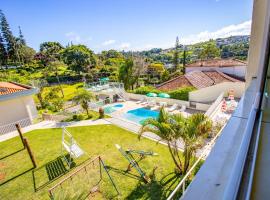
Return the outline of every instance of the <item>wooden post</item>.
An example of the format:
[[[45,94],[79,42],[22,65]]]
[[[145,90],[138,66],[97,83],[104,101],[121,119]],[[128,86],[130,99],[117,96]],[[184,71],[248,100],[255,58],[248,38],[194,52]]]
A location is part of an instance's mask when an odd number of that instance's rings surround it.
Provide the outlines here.
[[[18,130],[19,135],[25,149],[25,145],[23,137],[21,128],[20,124],[16,124],[17,132]]]
[[[37,167],[35,159],[30,147],[27,139],[25,138],[23,138],[25,145],[29,155],[35,169]]]

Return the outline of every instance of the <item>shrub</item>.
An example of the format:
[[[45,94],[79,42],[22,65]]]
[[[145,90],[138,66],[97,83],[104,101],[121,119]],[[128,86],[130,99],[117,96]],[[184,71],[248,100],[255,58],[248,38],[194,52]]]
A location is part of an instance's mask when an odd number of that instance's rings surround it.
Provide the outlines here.
[[[168,94],[172,97],[170,98],[181,100],[188,101],[189,92],[193,91],[194,90],[196,89],[192,87],[185,87],[187,88],[183,88],[175,90],[168,92]]]
[[[132,92],[136,94],[142,94],[144,95],[151,92],[154,93],[161,93],[161,91],[160,91],[154,87],[150,86],[143,86],[145,87],[140,87],[130,92]]]
[[[99,108],[99,117],[100,119],[104,118],[104,109],[103,108]]]

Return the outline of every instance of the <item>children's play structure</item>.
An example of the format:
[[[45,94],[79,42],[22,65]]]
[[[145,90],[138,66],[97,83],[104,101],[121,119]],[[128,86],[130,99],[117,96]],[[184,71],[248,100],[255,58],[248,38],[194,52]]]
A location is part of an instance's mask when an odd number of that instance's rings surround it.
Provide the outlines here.
[[[70,168],[71,168],[72,160],[80,157],[85,154],[85,153],[78,144],[73,137],[67,130],[64,126],[62,129],[62,144],[61,153],[63,157],[66,161],[69,167]],[[65,153],[66,150],[69,154],[69,157],[67,157],[64,155]]]
[[[117,144],[115,144],[116,147],[124,157],[128,160],[129,164],[127,168],[127,171],[130,171],[133,166],[140,175],[145,182],[148,183],[150,182],[150,179],[146,174],[141,168],[138,163],[140,161],[146,157],[144,156],[155,156],[159,154],[152,152],[148,152],[140,150],[133,150],[129,149],[125,151],[126,150],[123,150],[121,146]],[[135,154],[139,156],[137,159],[136,159],[134,155]]]
[[[49,190],[49,195],[51,199],[55,199],[59,200],[72,198],[73,199],[78,199],[76,198],[83,199],[92,196],[96,193],[100,193],[100,187],[101,181],[105,178],[102,173],[103,169],[113,187],[118,195],[120,194],[113,179],[108,170],[104,162],[101,157],[102,156],[97,156],[97,157],[88,161],[80,167],[75,171],[51,188]],[[86,190],[90,192],[83,193],[82,190]],[[81,194],[85,194],[87,196],[82,197]]]

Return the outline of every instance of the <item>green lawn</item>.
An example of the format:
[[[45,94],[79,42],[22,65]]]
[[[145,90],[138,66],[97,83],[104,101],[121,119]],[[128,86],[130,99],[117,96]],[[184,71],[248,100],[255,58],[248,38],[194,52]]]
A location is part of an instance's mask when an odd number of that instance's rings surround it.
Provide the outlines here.
[[[91,158],[101,155],[122,195],[115,197],[115,191],[109,181],[104,172],[103,173],[104,180],[100,185],[101,194],[96,195],[94,199],[108,199],[113,197],[116,199],[165,199],[180,180],[174,173],[174,166],[166,146],[154,142],[147,139],[143,139],[139,141],[136,135],[113,125],[98,125],[94,126],[69,128],[68,129],[84,150],[88,153]],[[4,184],[0,185],[0,199],[17,199],[49,199],[48,193],[48,189],[64,178],[64,176],[60,176],[62,171],[69,174],[64,166],[52,175],[49,173],[52,165],[56,163],[62,163],[61,154],[61,129],[46,129],[44,130],[36,130],[23,135],[28,139],[37,162],[38,166],[36,170],[31,170],[32,164],[25,150],[14,153],[22,148],[19,137],[0,143],[0,184],[8,180],[11,180]],[[119,144],[125,149],[130,148],[156,152],[159,155],[153,157],[149,156],[139,162],[141,167],[152,179],[151,183],[145,184],[138,175],[134,168],[129,173],[125,173],[128,163],[115,147],[115,143]],[[64,191],[76,191],[81,194],[85,184],[88,191],[91,187],[86,180],[84,174],[80,174],[75,183],[66,183],[58,194]],[[90,175],[90,182],[94,180],[99,173],[93,168]],[[84,156],[74,161],[77,166],[90,157]],[[78,199],[78,195],[77,197],[67,199]],[[13,153],[12,156],[4,157]],[[154,174],[153,169],[157,167]]]

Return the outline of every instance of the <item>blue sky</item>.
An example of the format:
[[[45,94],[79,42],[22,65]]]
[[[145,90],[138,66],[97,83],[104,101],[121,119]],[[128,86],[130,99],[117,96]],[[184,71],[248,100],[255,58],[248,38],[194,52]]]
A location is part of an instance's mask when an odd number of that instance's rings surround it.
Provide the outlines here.
[[[136,50],[149,49],[155,47],[167,48],[174,45],[176,36],[180,36],[180,42],[186,44],[210,39],[208,38],[224,37],[232,35],[245,34],[249,34],[252,14],[252,0],[41,0],[1,0],[0,7],[7,17],[14,34],[18,32],[17,27],[20,25],[28,45],[37,50],[39,49],[39,44],[44,41],[58,41],[64,45],[71,41],[85,44],[90,48],[98,52],[105,49],[132,50]]]

